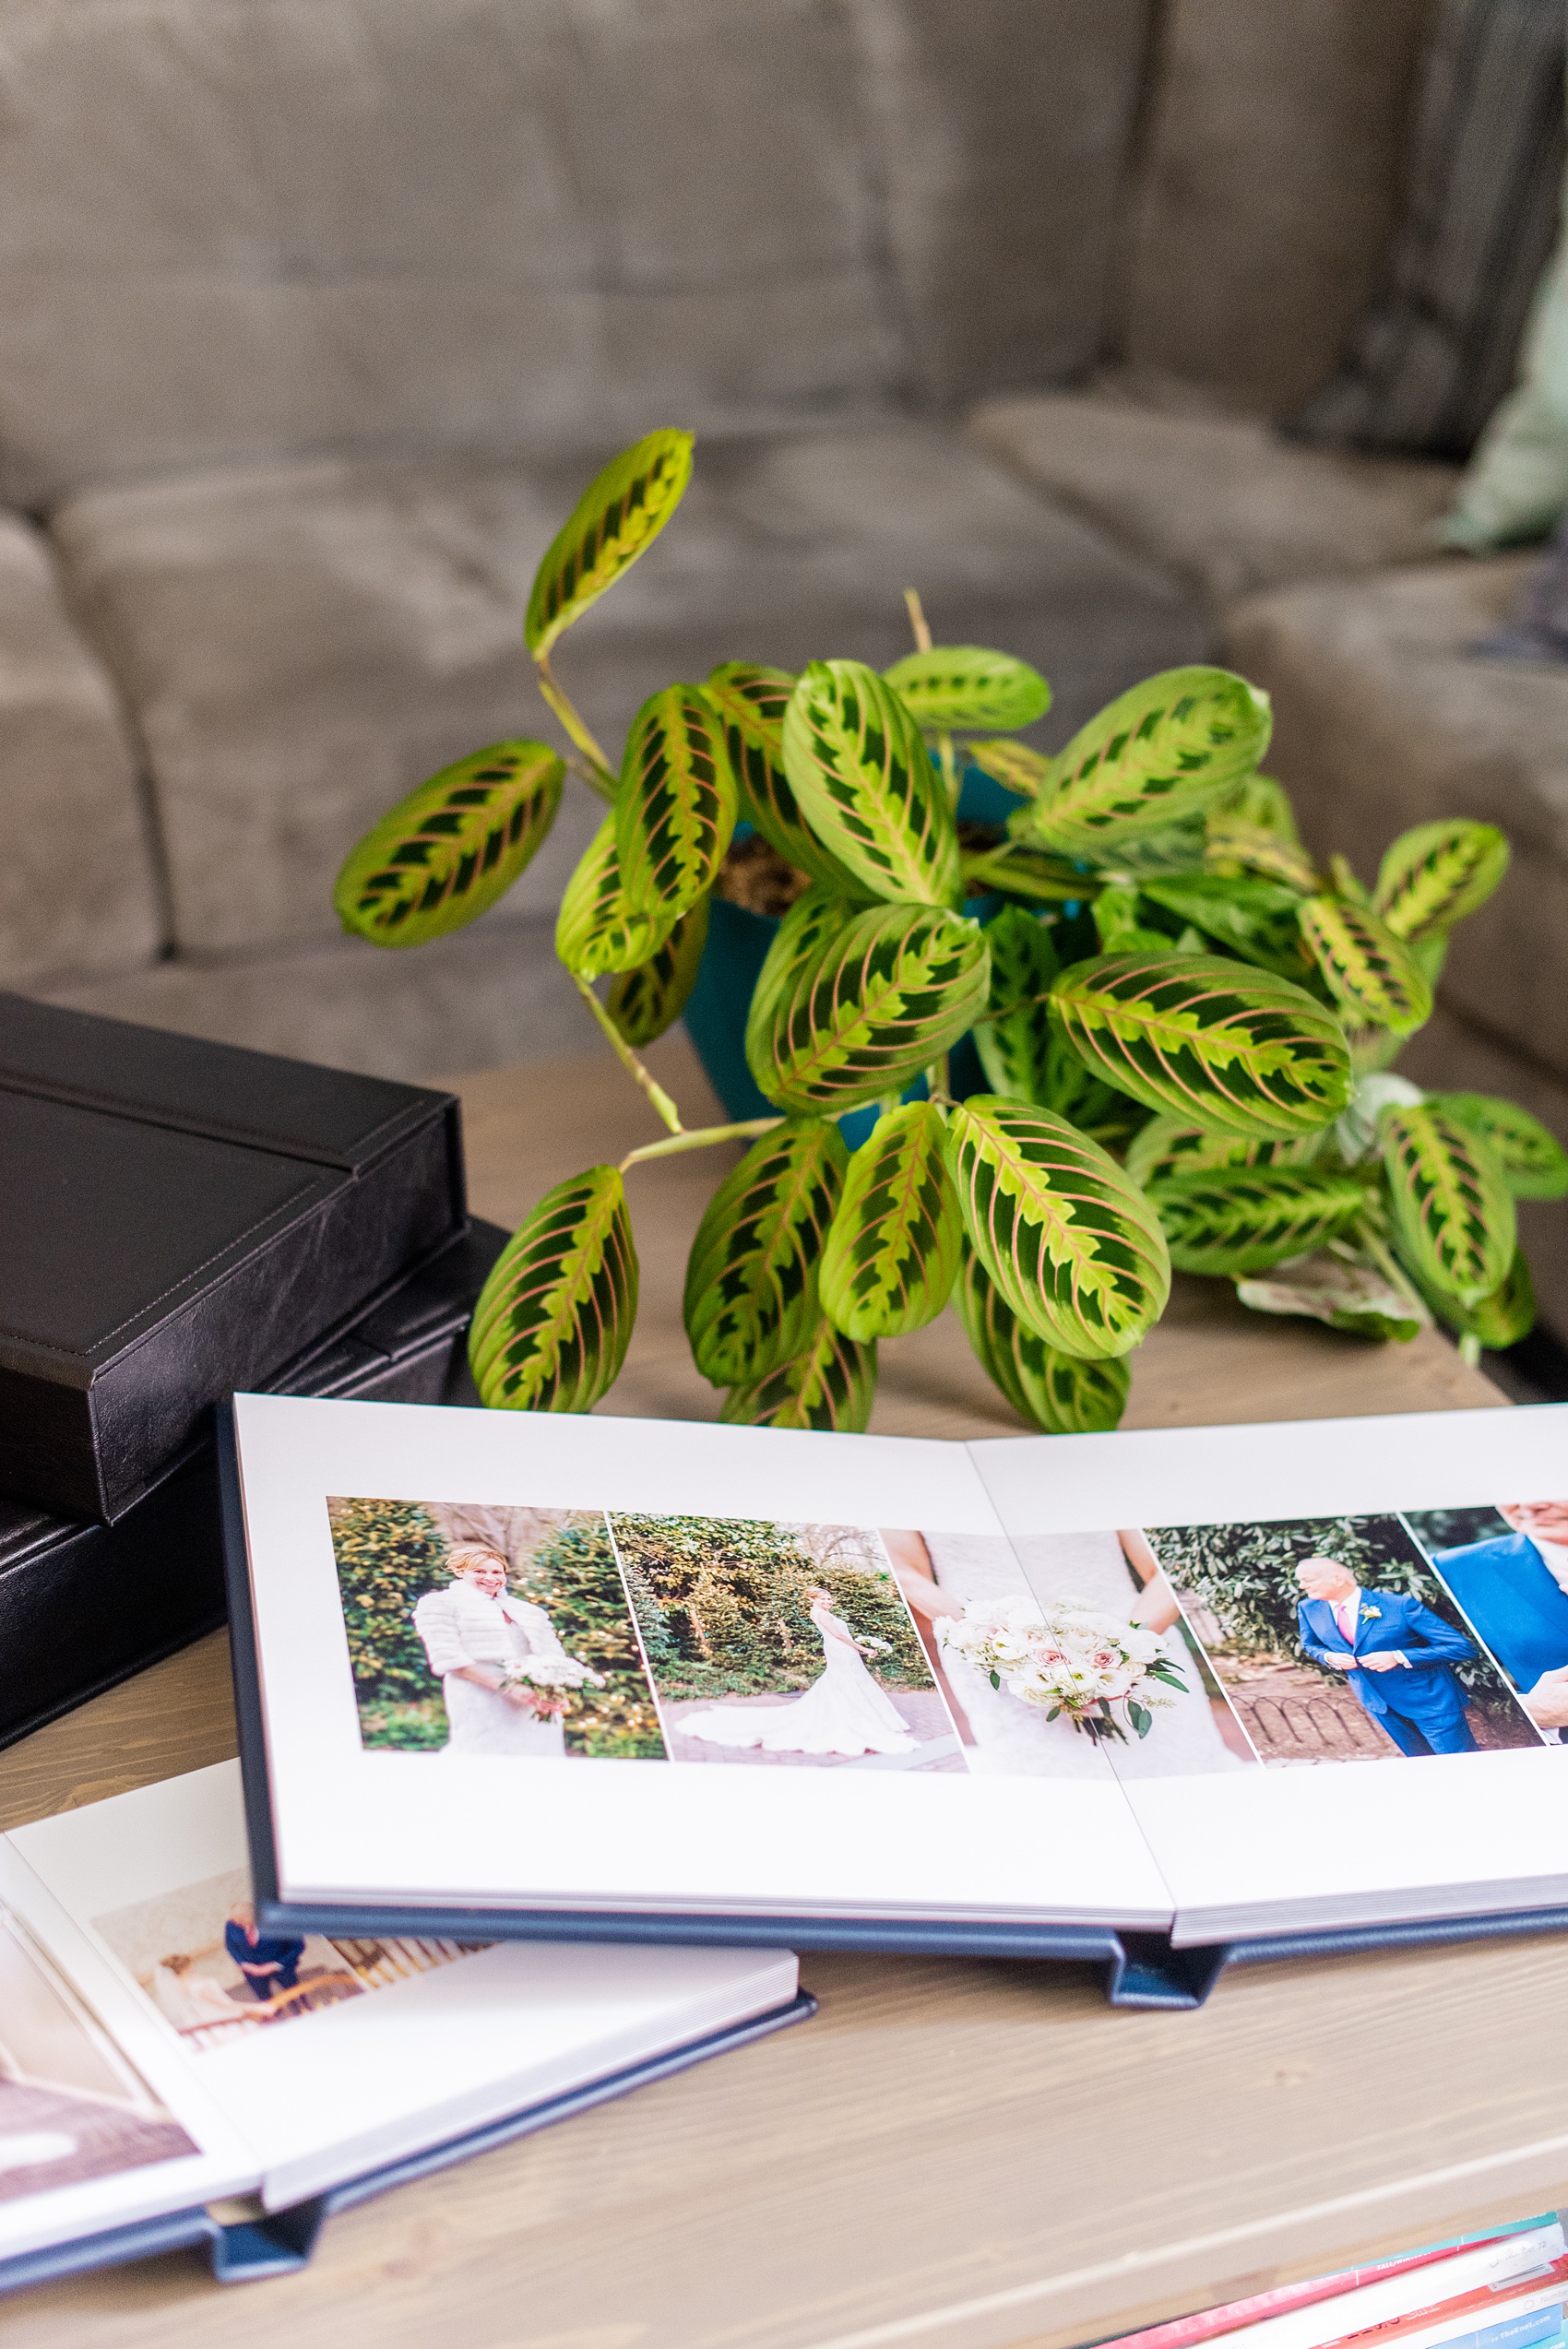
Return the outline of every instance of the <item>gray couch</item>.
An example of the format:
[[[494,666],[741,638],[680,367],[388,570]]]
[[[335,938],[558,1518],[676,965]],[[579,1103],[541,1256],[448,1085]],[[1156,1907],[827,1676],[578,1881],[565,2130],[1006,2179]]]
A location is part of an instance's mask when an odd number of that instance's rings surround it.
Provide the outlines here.
[[[516,896],[468,935],[416,955],[383,955],[337,937],[328,892],[340,856],[375,813],[435,766],[501,734],[546,730],[517,634],[531,569],[579,487],[606,452],[657,421],[697,428],[698,473],[681,516],[644,563],[566,641],[558,667],[607,739],[656,685],[741,655],[793,664],[831,650],[885,663],[908,645],[900,591],[917,584],[939,637],[1005,644],[1053,678],[1048,746],[1140,672],[1222,650],[1277,695],[1277,770],[1298,792],[1311,834],[1369,864],[1394,829],[1440,812],[1497,815],[1519,843],[1517,875],[1458,951],[1423,1069],[1521,1093],[1568,1133],[1567,676],[1483,669],[1463,648],[1511,593],[1518,564],[1433,560],[1429,531],[1454,482],[1444,467],[1343,458],[1287,444],[1269,425],[1327,375],[1382,272],[1397,209],[1426,0],[0,0],[0,981],[64,1002],[374,1069],[413,1074],[576,1048],[587,1037],[551,956],[549,910],[596,814],[580,792]],[[1568,1329],[1568,1255],[1555,1210],[1537,1253],[1560,1326]]]

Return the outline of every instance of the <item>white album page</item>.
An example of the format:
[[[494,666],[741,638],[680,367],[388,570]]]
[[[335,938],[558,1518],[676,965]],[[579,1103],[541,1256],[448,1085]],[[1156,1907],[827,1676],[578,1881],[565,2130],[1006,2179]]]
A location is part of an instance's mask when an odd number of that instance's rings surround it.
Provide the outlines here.
[[[1038,1658],[1093,1609],[1105,1643],[1132,1620],[1165,1660],[1134,1724],[1127,1700],[1110,1700],[1113,1728],[1099,1742],[1171,1892],[1178,1943],[1553,1906],[1568,1900],[1568,1406],[1548,1406],[1311,1422],[985,1441],[968,1447],[1016,1556],[1027,1629],[1000,1672],[1005,1692],[1063,1667]],[[1015,1734],[1032,1737],[1039,1767],[1051,1767],[1087,1734],[1067,1711],[1050,1721],[1014,1696]]]
[[[990,1678],[949,1644],[944,1628],[1016,1584],[1013,1553],[963,1445],[585,1416],[519,1414],[243,1395],[234,1406],[278,1873],[284,1902],[380,1902],[443,1908],[1073,1921],[1160,1928],[1171,1903],[1105,1750],[1089,1737],[1074,1740],[1065,1768],[1042,1782]]]

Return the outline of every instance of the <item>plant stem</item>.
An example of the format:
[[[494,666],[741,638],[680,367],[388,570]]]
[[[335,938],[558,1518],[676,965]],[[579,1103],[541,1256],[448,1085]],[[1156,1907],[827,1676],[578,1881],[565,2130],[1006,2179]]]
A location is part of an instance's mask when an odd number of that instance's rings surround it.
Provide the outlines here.
[[[710,1128],[679,1132],[667,1140],[642,1145],[631,1151],[619,1164],[622,1173],[636,1164],[719,1144],[732,1139],[751,1139],[774,1129],[784,1121],[781,1116],[771,1116]]]
[[[925,617],[920,594],[914,587],[905,588],[904,595],[917,650],[923,653],[932,650],[932,641],[930,628]]]
[[[677,1107],[623,1038],[586,977],[574,973],[574,981],[624,1067],[647,1097],[659,1118],[673,1135],[681,1135],[684,1131]]]
[[[961,781],[956,762],[953,738],[950,732],[939,731],[936,736],[938,764],[944,781],[950,804],[956,813]]]
[[[1458,1348],[1460,1358],[1469,1368],[1479,1369],[1482,1350],[1479,1338],[1473,1334],[1466,1334],[1459,1338]]]
[[[933,1101],[948,1098],[950,1076],[948,1052],[944,1052],[926,1071],[929,1097]]]
[[[548,654],[535,656],[538,679],[540,694],[572,741],[588,760],[590,771],[581,777],[602,798],[612,803],[619,790],[619,780],[594,737],[567,695],[555,682],[550,669]]]

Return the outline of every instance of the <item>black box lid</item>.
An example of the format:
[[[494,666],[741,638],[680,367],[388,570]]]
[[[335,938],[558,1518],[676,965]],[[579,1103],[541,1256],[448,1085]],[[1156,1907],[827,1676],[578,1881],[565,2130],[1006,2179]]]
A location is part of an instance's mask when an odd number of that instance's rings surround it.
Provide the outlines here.
[[[138,1498],[189,1440],[208,1406],[237,1386],[265,1386],[279,1369],[352,1318],[464,1227],[465,1204],[457,1102],[449,1095],[302,1063],[0,995],[0,1489],[72,1514],[112,1522]]]

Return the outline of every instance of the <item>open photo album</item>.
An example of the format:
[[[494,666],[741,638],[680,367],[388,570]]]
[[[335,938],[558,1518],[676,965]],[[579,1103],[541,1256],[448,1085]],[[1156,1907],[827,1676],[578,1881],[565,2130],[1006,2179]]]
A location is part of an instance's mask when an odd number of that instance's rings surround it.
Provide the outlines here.
[[[258,1920],[248,1869],[239,1766],[227,1762],[0,1835],[0,2290],[186,2243],[208,2243],[219,2276],[232,2281],[300,2265],[328,2212],[809,2013],[788,1951],[487,1943],[445,1937],[274,1931]]]
[[[1296,1937],[1456,1929],[1523,1913],[1544,1924],[1568,1898],[1568,1411],[1564,1406],[961,1443],[581,1416],[446,1410],[239,1395],[228,1458],[231,1593],[253,1860],[265,1916],[303,1929],[712,1940],[1148,1957]]]

